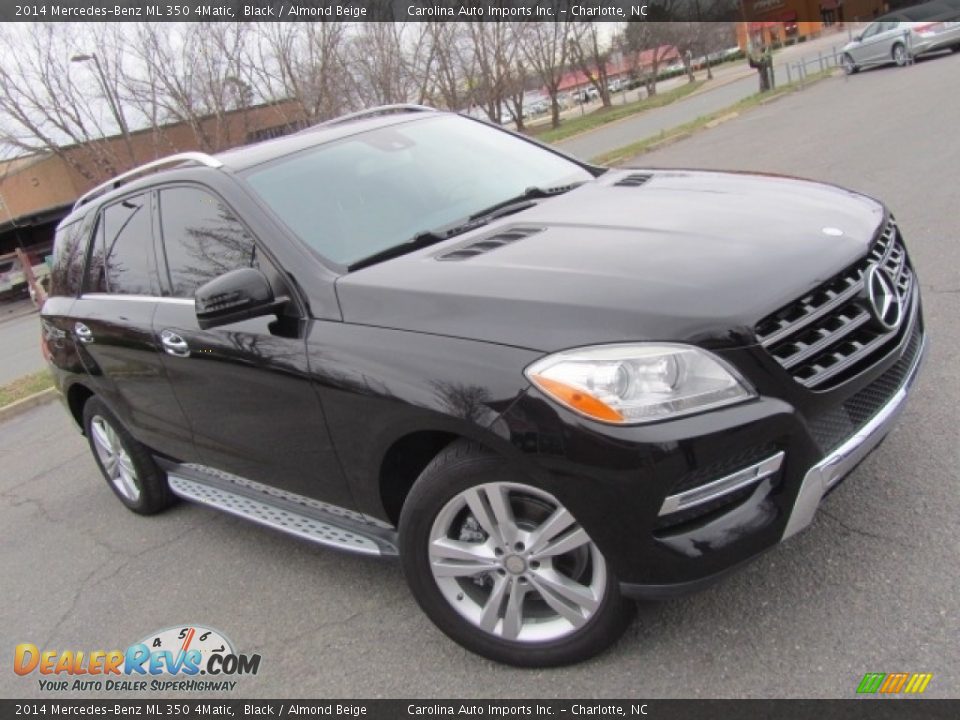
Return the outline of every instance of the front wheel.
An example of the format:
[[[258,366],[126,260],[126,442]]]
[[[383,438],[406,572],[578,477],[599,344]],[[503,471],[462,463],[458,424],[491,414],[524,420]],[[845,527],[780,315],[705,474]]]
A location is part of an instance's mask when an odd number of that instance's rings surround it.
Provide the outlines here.
[[[439,454],[421,474],[405,503],[400,520],[400,546],[403,569],[414,596],[431,620],[446,634],[467,649],[499,662],[519,666],[552,666],[581,661],[603,651],[620,637],[636,609],[633,603],[622,598],[618,583],[601,552],[574,516],[554,495],[533,485],[496,456],[469,442],[458,441]]]
[[[842,58],[842,63],[845,74],[850,75],[857,73],[859,69],[856,65],[851,54],[845,53]]]
[[[897,66],[902,67],[907,64],[909,57],[905,47],[903,44],[897,43],[892,50],[892,57]]]

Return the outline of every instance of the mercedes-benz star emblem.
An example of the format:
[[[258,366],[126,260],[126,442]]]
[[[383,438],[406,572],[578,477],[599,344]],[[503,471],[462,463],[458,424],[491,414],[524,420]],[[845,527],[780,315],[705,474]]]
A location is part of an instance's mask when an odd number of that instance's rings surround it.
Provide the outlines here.
[[[875,322],[884,330],[891,331],[899,327],[902,320],[903,310],[901,300],[891,279],[877,264],[870,264],[864,276],[864,283],[869,309]]]

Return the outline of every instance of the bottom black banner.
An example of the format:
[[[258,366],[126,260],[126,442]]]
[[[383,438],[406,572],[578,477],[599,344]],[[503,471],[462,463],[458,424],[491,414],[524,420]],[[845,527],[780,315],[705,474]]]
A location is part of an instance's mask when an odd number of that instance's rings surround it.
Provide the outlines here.
[[[867,700],[589,700],[514,700],[506,702],[497,700],[231,700],[45,700],[0,700],[0,718],[31,717],[151,716],[159,718],[258,717],[311,718],[366,718],[374,720],[395,720],[399,718],[433,718],[446,717],[490,719],[515,718],[596,718],[621,717],[681,720],[717,719],[824,720],[835,718],[907,718],[928,719],[960,717],[960,700]]]

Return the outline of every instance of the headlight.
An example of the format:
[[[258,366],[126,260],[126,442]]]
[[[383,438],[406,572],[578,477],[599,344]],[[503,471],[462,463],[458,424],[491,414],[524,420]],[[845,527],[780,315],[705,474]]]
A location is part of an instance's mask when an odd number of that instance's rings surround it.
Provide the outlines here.
[[[586,347],[557,353],[535,362],[524,371],[528,379],[554,400],[592,419],[615,424],[635,424],[665,419],[739,402],[756,396],[744,380],[720,359],[707,351],[686,345],[644,343]]]

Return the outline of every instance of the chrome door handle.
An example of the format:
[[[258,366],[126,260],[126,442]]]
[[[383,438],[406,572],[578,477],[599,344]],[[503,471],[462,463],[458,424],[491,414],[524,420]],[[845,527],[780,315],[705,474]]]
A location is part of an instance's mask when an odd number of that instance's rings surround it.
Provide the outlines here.
[[[190,356],[190,351],[189,346],[185,340],[176,333],[170,330],[163,330],[161,333],[161,342],[166,353],[173,356],[185,358]]]
[[[91,343],[95,340],[92,332],[88,326],[81,322],[76,322],[74,328],[74,333],[78,341],[85,344]]]

